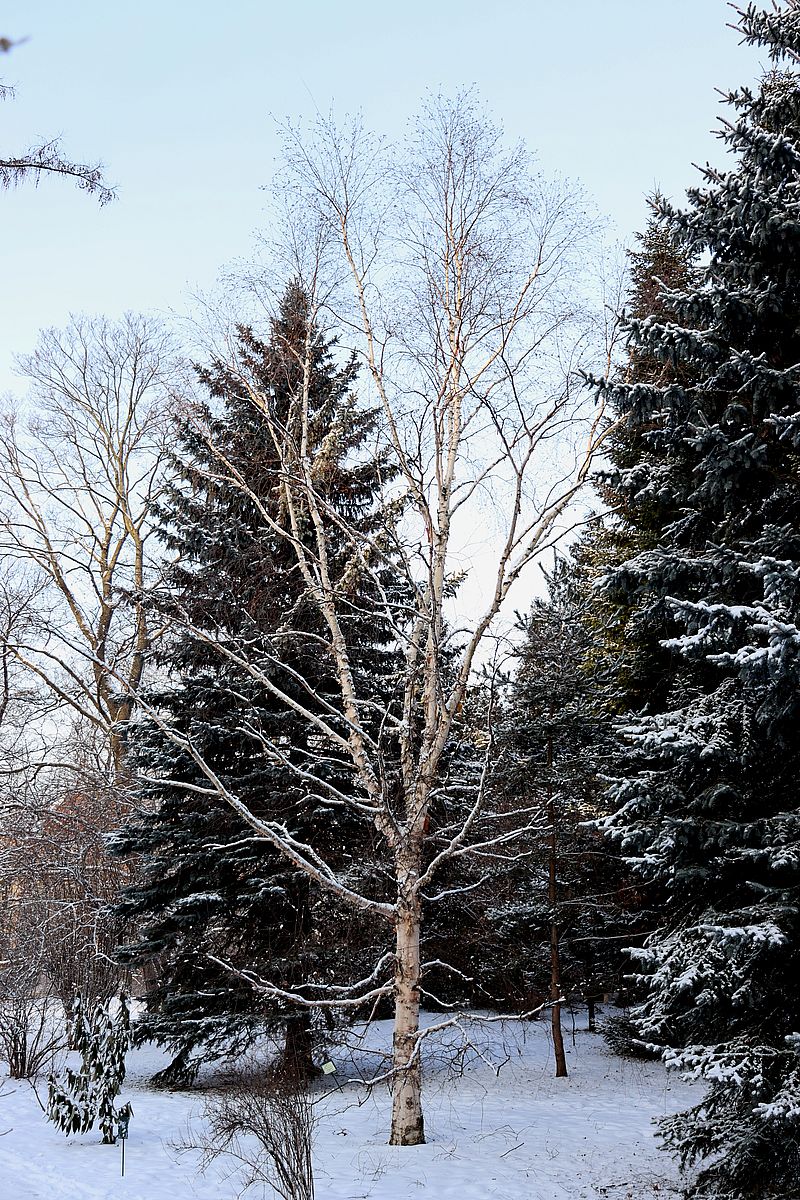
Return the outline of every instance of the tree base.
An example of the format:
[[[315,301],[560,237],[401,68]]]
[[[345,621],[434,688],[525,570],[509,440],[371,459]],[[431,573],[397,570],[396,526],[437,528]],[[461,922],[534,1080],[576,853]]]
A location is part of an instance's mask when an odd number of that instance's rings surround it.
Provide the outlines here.
[[[426,1144],[423,1118],[421,1117],[416,1121],[411,1121],[397,1128],[393,1126],[388,1144],[394,1146],[402,1146],[406,1147]]]

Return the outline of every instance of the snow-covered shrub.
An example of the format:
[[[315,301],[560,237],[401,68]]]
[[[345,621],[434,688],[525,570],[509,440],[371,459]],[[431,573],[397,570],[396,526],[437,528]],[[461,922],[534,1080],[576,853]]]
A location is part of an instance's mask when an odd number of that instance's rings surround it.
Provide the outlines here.
[[[72,1004],[70,1041],[81,1054],[82,1064],[77,1072],[68,1067],[62,1079],[49,1078],[47,1115],[66,1136],[87,1132],[99,1123],[105,1145],[116,1142],[115,1127],[117,1114],[113,1103],[125,1079],[125,1057],[131,1041],[130,1010],[127,998],[122,994],[114,1008],[110,1003],[87,1006],[82,997],[77,993]]]

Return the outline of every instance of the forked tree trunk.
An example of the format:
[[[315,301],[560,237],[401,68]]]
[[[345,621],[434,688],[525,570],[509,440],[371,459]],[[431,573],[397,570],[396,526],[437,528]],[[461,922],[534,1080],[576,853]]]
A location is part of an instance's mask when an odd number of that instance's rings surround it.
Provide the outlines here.
[[[393,1045],[393,1084],[390,1144],[400,1146],[420,1145],[425,1142],[421,1097],[421,1069],[417,1036],[419,1025],[420,999],[420,901],[408,885],[417,878],[417,871],[411,869],[411,863],[403,862],[398,866],[399,884],[399,900],[396,924],[395,1011]]]

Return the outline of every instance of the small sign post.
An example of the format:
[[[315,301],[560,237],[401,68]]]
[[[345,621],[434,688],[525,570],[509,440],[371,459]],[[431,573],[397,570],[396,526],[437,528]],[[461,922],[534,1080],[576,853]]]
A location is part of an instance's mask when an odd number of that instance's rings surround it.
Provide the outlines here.
[[[119,1109],[117,1116],[118,1126],[118,1135],[121,1145],[121,1176],[124,1177],[125,1173],[125,1144],[129,1134],[129,1125],[130,1119],[133,1114],[133,1110],[131,1104],[127,1103]]]
[[[335,1076],[337,1069],[335,1065],[332,1061],[322,1063],[321,1070],[324,1076]],[[343,1091],[341,1084],[337,1078],[334,1081],[338,1090]]]

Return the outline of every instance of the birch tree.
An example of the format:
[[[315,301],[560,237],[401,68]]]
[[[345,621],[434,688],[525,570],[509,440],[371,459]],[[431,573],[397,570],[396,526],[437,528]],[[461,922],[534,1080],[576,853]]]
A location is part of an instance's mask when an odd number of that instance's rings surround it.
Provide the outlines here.
[[[205,780],[191,788],[227,800],[254,837],[264,839],[333,898],[386,923],[387,949],[366,979],[282,990],[268,979],[252,977],[253,985],[309,1008],[363,1009],[391,996],[395,1014],[391,1067],[391,1144],[416,1145],[425,1139],[421,1095],[421,1053],[425,1038],[460,1019],[454,1012],[423,1028],[419,1017],[429,965],[420,952],[424,905],[436,903],[438,872],[470,855],[485,862],[487,872],[520,849],[535,818],[525,807],[499,821],[484,783],[493,751],[490,710],[484,749],[486,768],[456,820],[439,804],[448,780],[450,740],[473,673],[496,630],[511,590],[532,562],[561,534],[603,438],[603,415],[574,384],[574,372],[590,349],[576,281],[577,264],[589,245],[589,222],[574,191],[533,175],[523,148],[505,149],[501,135],[470,98],[431,101],[408,141],[398,148],[371,138],[357,122],[342,131],[322,119],[310,139],[287,131],[285,261],[300,278],[313,310],[310,325],[347,331],[382,417],[375,458],[389,450],[394,467],[382,501],[382,527],[368,536],[335,510],[321,485],[324,457],[310,455],[309,352],[287,418],[279,419],[270,395],[259,391],[242,363],[239,376],[276,447],[282,518],[280,523],[206,429],[216,477],[239,487],[269,530],[290,543],[297,572],[322,621],[318,650],[335,680],[336,701],[302,698],[303,678],[290,693],[279,684],[283,645],[292,638],[292,612],[267,653],[253,655],[246,644],[217,643],[217,650],[308,723],[320,762],[331,754],[350,763],[351,786],[334,788],[309,760],[294,767],[309,799],[348,806],[373,821],[385,866],[373,889],[360,888],[285,823],[260,820],[203,757],[193,738],[150,711],[177,749],[195,759]],[[379,703],[356,671],[346,620],[354,576],[369,577],[381,618],[394,630],[400,664],[391,701]],[[253,749],[289,766],[286,749],[252,729]],[[402,575],[402,584],[388,594],[381,573],[387,565]],[[332,551],[332,534],[351,548],[344,568]],[[215,630],[194,625],[191,633],[215,645]],[[469,539],[477,566],[469,578]]]

